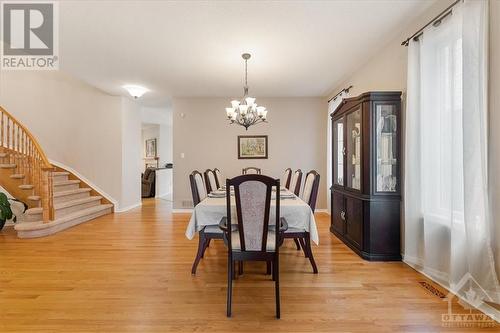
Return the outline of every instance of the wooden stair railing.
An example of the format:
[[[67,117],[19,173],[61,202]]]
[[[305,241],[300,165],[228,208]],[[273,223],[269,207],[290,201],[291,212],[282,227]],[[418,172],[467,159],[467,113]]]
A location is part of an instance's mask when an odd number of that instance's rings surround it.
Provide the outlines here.
[[[52,173],[55,169],[48,160],[42,148],[36,139],[25,126],[24,126],[9,113],[0,106],[0,151],[8,153],[8,158],[9,164],[15,164],[17,173],[24,175],[25,183],[27,182],[33,185],[33,193],[40,197],[40,201],[43,212],[43,222],[46,223],[54,219],[54,214],[52,177]]]

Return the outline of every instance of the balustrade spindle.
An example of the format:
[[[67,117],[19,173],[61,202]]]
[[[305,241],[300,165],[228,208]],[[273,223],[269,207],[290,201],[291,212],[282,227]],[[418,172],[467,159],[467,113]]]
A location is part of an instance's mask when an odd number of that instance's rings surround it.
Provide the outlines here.
[[[42,213],[44,222],[48,222],[54,218],[53,199],[53,174],[54,168],[49,162],[46,156],[37,141],[27,129],[11,115],[0,106],[0,151],[8,153],[8,159],[4,159],[5,163],[16,164],[17,168],[15,173],[24,175],[23,184],[29,184],[33,185],[32,194],[40,197],[40,205],[43,209]]]

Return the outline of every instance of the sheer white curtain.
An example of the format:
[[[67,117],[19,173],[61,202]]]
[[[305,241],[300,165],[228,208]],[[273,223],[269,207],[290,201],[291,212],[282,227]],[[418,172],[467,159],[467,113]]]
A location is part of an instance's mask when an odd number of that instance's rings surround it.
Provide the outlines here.
[[[431,26],[415,41],[410,41],[408,61],[408,84],[406,122],[405,219],[405,261],[447,287],[468,302],[490,314],[495,315],[484,301],[500,302],[498,284],[489,232],[491,221],[489,214],[487,191],[487,42],[488,35],[487,1],[465,1],[453,7],[452,15],[445,17],[439,26]]]
[[[331,165],[332,159],[332,130],[331,115],[341,103],[343,99],[348,97],[349,93],[343,90],[336,98],[331,100],[328,104],[327,131],[327,192],[327,205],[328,213],[331,214],[331,195],[330,188],[332,185],[332,163]]]

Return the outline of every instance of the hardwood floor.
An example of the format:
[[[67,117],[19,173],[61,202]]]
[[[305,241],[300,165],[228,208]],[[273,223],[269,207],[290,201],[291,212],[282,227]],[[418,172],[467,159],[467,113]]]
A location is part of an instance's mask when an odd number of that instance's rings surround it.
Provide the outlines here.
[[[359,258],[328,231],[329,217],[325,214],[317,214],[321,244],[312,248],[320,271],[318,275],[313,275],[309,262],[296,248],[292,240],[287,241],[281,253],[281,284],[282,319],[274,319],[274,285],[265,274],[265,263],[245,264],[245,274],[234,283],[233,318],[226,318],[226,251],[221,241],[213,242],[199,266],[197,276],[191,276],[190,271],[197,247],[197,240],[188,241],[184,236],[189,214],[171,214],[169,202],[154,199],[145,201],[142,207],[125,213],[108,215],[49,237],[37,239],[17,239],[12,228],[0,232],[0,332],[271,332],[372,332],[499,331],[499,327],[479,329],[442,328],[441,314],[447,313],[447,302],[433,295],[417,283],[426,279],[403,263],[370,263]],[[468,313],[455,303],[454,312]]]

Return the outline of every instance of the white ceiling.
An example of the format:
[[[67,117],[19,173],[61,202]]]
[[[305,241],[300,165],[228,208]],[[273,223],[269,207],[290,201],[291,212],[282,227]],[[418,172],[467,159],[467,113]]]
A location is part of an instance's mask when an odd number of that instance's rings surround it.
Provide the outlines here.
[[[397,36],[407,23],[418,16],[432,4],[435,0],[366,0],[362,1],[108,1],[61,1],[60,6],[60,60],[62,69],[107,92],[115,95],[126,94],[121,86],[125,84],[141,84],[152,90],[141,99],[145,105],[158,105],[167,103],[170,97],[193,96],[242,96],[243,70],[242,52],[251,52],[252,58],[249,62],[249,82],[251,95],[259,97],[308,96],[325,96],[346,76],[350,74],[386,43]]]

